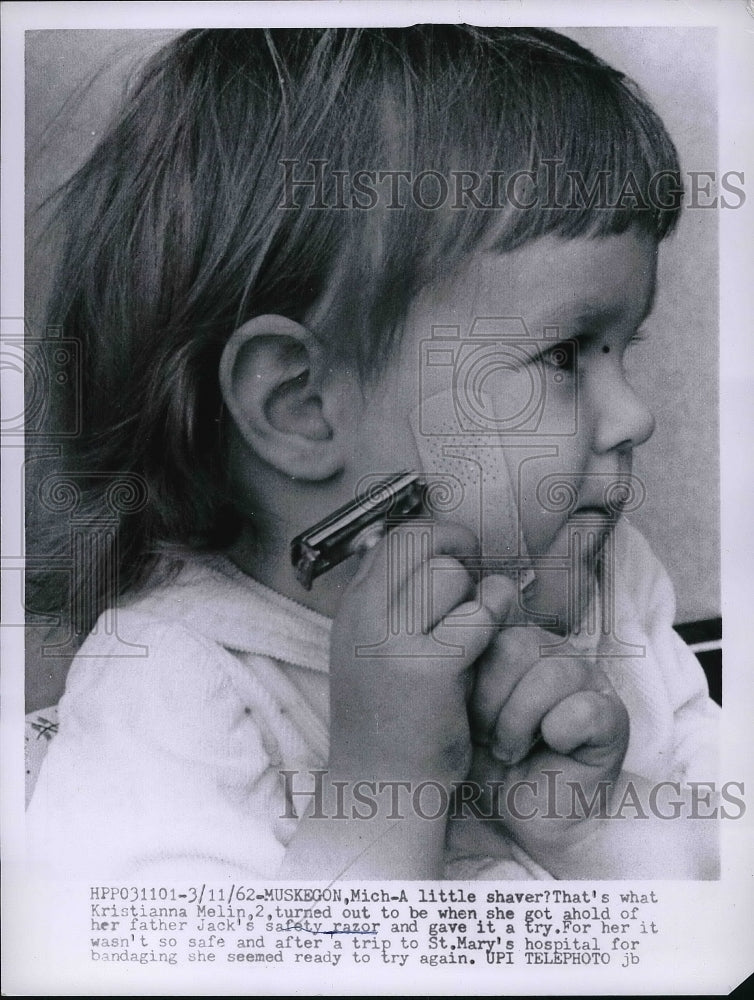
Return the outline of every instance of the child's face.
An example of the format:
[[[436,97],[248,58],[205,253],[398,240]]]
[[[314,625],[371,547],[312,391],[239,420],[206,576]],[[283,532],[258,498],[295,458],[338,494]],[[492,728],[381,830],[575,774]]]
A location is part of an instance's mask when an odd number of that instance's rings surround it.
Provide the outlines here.
[[[441,474],[444,460],[456,476],[466,445],[469,467],[477,470],[474,489],[485,491],[482,515],[483,553],[510,551],[510,541],[490,537],[506,523],[494,505],[517,506],[518,529],[530,556],[567,556],[572,528],[584,520],[609,528],[614,521],[607,507],[611,486],[630,473],[633,449],[648,439],[655,428],[652,413],[635,393],[627,377],[625,353],[650,309],[655,284],[656,246],[652,239],[631,230],[621,235],[566,240],[547,236],[506,254],[479,254],[448,283],[422,294],[409,311],[398,362],[385,374],[375,392],[370,392],[357,438],[354,465],[362,474],[410,469]],[[538,570],[533,609],[562,614],[567,600],[565,575]],[[449,336],[436,327],[459,327],[460,338],[435,344],[436,335]],[[470,527],[480,535],[479,517],[466,515]],[[576,341],[576,351],[559,346],[554,339]],[[444,440],[437,430],[456,429]],[[453,461],[443,458],[452,449]]]

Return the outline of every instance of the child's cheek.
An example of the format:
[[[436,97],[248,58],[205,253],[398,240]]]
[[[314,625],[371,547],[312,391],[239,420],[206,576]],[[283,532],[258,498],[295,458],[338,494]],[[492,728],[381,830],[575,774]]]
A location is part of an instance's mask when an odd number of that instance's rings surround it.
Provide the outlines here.
[[[421,460],[410,429],[409,421],[410,399],[389,384],[374,393],[366,402],[351,415],[351,419],[358,429],[352,436],[352,449],[351,461],[359,479],[391,476],[403,471],[421,471]]]
[[[569,517],[577,505],[584,468],[583,458],[578,449],[574,448],[572,439],[535,437],[525,444],[520,440],[511,443],[505,453],[515,487],[521,535],[531,556],[544,555],[566,556],[568,552],[567,532],[562,531]]]
[[[423,400],[410,416],[411,433],[419,459],[421,471],[427,483],[427,506],[435,518],[457,521],[472,530],[479,540],[483,556],[497,559],[504,558],[515,559],[527,555],[520,533],[515,484],[506,457],[505,441],[499,435],[484,427],[464,426],[460,420],[453,387],[448,387]]]

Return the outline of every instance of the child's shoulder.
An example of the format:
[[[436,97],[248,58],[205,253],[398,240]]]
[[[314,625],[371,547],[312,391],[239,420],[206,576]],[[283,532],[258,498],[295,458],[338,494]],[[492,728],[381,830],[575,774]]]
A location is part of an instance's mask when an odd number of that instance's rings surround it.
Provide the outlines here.
[[[65,693],[60,703],[61,719],[68,725],[74,718],[85,729],[98,725],[98,717],[123,726],[133,725],[140,731],[165,725],[171,716],[206,718],[207,713],[216,714],[228,700],[234,685],[228,683],[237,669],[230,654],[196,629],[179,620],[170,620],[156,614],[146,605],[118,609],[108,620],[108,611],[100,618],[75,657],[68,672]]]
[[[65,693],[60,703],[61,730],[74,740],[76,732],[90,735],[105,728],[114,732],[139,733],[141,739],[182,745],[196,741],[206,743],[208,731],[222,733],[242,720],[254,678],[228,642],[221,641],[223,633],[233,631],[221,616],[228,613],[223,600],[223,584],[228,572],[222,560],[189,553],[159,569],[148,585],[130,593],[102,615],[76,655],[68,673]]]
[[[181,702],[188,697],[212,699],[220,688],[244,689],[249,683],[249,655],[265,657],[327,671],[330,620],[269,590],[238,569],[223,555],[180,550],[163,558],[144,586],[129,593],[102,615],[80,649],[69,672],[67,692],[103,691],[109,687],[122,699],[130,688],[138,698],[145,689],[174,692]]]
[[[159,558],[145,583],[139,587],[128,591],[102,613],[77,655],[77,661],[98,657],[158,660],[164,647],[169,646],[179,652],[184,646],[203,647],[209,652],[216,643],[216,619],[222,604],[225,563],[221,558],[180,550]]]

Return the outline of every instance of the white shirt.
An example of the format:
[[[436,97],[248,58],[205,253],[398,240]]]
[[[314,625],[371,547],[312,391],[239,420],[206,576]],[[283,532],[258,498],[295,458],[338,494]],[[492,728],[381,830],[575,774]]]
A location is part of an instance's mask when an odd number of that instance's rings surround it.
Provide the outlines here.
[[[31,859],[41,873],[59,877],[118,878],[275,877],[297,823],[285,798],[281,769],[296,771],[295,789],[313,787],[308,771],[326,767],[328,756],[328,668],[330,620],[254,581],[222,557],[185,552],[174,578],[124,601],[117,610],[115,631],[105,632],[102,618],[75,658],[59,708],[60,731],[50,745],[26,818]],[[616,529],[615,637],[644,648],[644,654],[601,661],[628,709],[632,730],[624,768],[653,780],[715,780],[717,706],[708,697],[705,677],[696,659],[672,629],[675,599],[667,575],[641,535],[622,521]],[[545,878],[550,877],[515,846],[501,841],[500,857],[448,859],[447,878]],[[614,637],[601,640],[600,651],[615,647]]]

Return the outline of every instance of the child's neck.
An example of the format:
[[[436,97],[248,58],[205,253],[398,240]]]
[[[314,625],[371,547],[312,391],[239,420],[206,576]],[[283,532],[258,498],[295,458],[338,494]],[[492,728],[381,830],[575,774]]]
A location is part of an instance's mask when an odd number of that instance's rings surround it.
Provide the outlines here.
[[[260,543],[246,526],[240,536],[225,552],[238,568],[272,590],[328,617],[334,617],[343,595],[343,590],[355,572],[357,563],[351,559],[316,579],[311,590],[307,591],[297,579],[291,562],[289,548],[290,541],[283,533],[270,532],[264,543]]]

